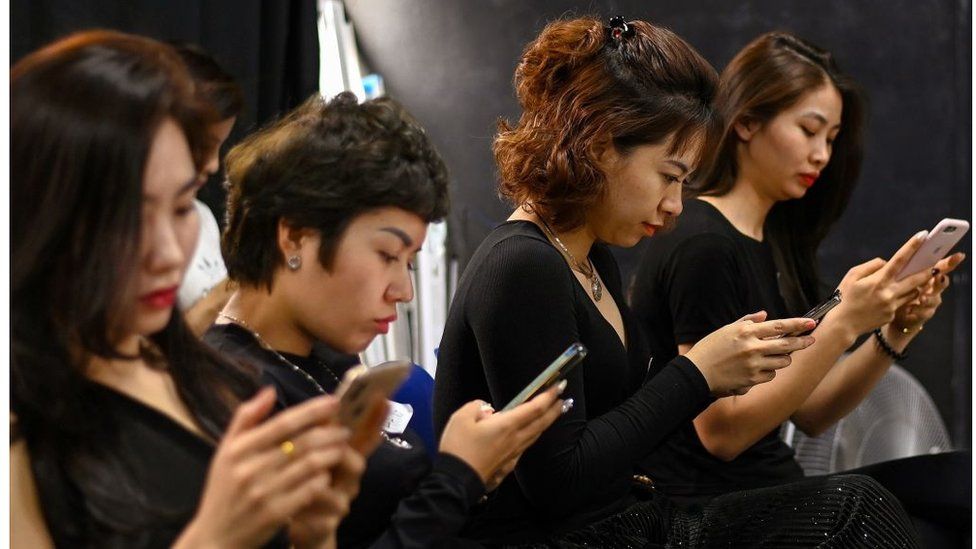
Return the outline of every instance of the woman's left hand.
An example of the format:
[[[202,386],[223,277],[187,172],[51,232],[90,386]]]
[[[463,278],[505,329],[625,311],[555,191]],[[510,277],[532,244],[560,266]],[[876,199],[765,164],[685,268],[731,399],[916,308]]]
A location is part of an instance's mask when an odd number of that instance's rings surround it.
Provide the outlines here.
[[[965,253],[956,253],[940,261],[935,267],[940,272],[919,289],[919,296],[903,305],[896,310],[895,317],[891,323],[893,328],[904,333],[917,333],[926,322],[933,317],[942,302],[942,294],[951,282],[948,274],[957,268],[965,258]]]

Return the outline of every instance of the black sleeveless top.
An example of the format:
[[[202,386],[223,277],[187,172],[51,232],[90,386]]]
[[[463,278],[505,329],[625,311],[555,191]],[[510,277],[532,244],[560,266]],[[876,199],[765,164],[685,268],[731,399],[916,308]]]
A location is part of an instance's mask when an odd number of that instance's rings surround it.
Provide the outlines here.
[[[196,513],[215,448],[212,443],[193,433],[165,414],[120,392],[98,383],[86,382],[85,390],[107,410],[113,424],[108,426],[114,434],[115,442],[102,452],[97,449],[86,453],[85,459],[60,458],[57,463],[32,456],[31,465],[45,522],[57,547],[129,547],[142,548],[171,547]],[[117,460],[128,473],[127,478],[104,479],[97,484],[105,488],[97,499],[89,496],[93,470],[85,464],[95,461]],[[266,547],[289,547],[283,530]]]

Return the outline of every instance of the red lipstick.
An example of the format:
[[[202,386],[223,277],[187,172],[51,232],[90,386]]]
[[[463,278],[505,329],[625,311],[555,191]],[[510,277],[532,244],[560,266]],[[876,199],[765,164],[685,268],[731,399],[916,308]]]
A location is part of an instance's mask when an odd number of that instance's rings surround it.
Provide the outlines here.
[[[139,299],[141,303],[149,307],[160,309],[164,309],[171,308],[175,303],[177,294],[178,286],[173,286],[142,295]]]
[[[645,232],[648,237],[652,237],[660,228],[660,226],[644,222],[643,221],[642,226]]]
[[[812,187],[815,182],[819,177],[819,173],[807,173],[803,174],[800,174],[801,181],[807,188]]]

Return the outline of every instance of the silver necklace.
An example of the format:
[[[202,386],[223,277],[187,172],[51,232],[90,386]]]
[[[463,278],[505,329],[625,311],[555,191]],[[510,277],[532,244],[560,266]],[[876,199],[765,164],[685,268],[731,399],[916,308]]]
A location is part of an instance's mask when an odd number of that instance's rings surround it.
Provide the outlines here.
[[[220,311],[217,315],[230,321],[244,329],[253,336],[256,342],[264,349],[272,353],[278,360],[303,377],[313,386],[319,394],[325,395],[328,392],[306,371],[286,358],[263,339],[258,332],[241,319]],[[412,445],[408,442],[398,437],[390,437],[385,431],[381,430],[380,434],[383,439],[395,446],[402,449],[411,449]],[[316,359],[317,364],[321,366],[337,384],[337,388],[340,383],[338,376],[322,361]]]
[[[276,356],[278,360],[286,365],[292,370],[306,379],[310,384],[314,386],[317,392],[321,394],[327,394],[326,390],[306,371],[289,360],[264,340],[259,333],[243,320],[219,311],[218,315],[234,323],[243,328],[250,333],[261,347]],[[323,367],[332,379],[336,382],[337,386],[340,382],[339,378],[321,361],[316,362]]]
[[[579,272],[585,276],[589,281],[594,300],[598,302],[601,300],[603,292],[602,284],[591,260],[587,256],[587,263],[585,264],[577,260],[569,250],[552,230],[542,216],[535,212],[543,227],[546,234],[550,240],[554,241],[569,260],[570,264]]]

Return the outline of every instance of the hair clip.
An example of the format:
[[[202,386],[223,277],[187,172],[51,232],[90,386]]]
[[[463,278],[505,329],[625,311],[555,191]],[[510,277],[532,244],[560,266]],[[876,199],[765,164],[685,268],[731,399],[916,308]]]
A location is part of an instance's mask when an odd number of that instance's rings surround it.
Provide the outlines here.
[[[632,37],[635,33],[634,28],[629,25],[622,16],[614,16],[609,19],[608,34],[610,38],[618,42],[623,39]]]

